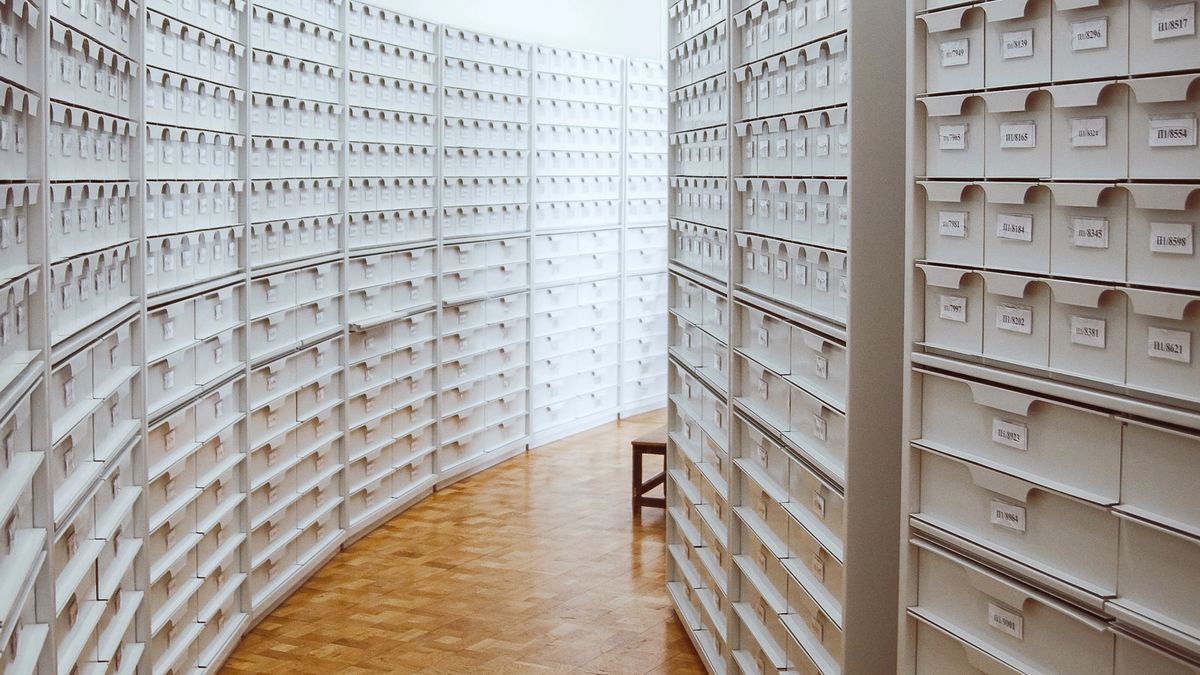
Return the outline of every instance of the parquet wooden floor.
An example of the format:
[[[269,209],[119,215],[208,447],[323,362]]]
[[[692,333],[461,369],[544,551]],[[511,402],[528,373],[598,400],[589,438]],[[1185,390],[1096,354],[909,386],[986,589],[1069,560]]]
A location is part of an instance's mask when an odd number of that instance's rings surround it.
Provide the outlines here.
[[[272,673],[339,674],[370,673],[486,674],[520,673],[699,674],[705,672],[664,591],[663,511],[646,508],[640,522],[632,518],[630,508],[630,441],[664,424],[661,411],[620,422],[534,450],[440,492],[398,516],[340,554],[246,636],[222,672],[227,675]]]

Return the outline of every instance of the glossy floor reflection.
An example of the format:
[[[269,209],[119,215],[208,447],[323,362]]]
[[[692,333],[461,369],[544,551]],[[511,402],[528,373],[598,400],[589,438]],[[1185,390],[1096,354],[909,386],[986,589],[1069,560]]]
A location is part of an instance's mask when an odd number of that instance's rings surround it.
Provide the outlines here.
[[[244,639],[222,673],[542,673],[685,674],[705,672],[664,591],[663,511],[648,508],[639,523],[630,515],[630,441],[664,424],[661,411],[620,422],[527,453],[425,500],[341,553]]]

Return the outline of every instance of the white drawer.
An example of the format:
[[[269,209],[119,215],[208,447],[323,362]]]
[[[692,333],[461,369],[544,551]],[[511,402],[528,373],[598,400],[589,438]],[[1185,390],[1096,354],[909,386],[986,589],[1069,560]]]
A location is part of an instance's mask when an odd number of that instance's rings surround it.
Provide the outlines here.
[[[920,453],[921,504],[919,512],[912,516],[950,534],[987,548],[1000,556],[995,560],[1015,561],[1020,573],[1029,574],[1019,566],[1026,565],[1098,597],[1111,597],[1117,590],[1118,519],[1105,507],[1089,504],[977,465],[928,451]],[[1066,538],[1072,542],[1072,546],[1061,546]]]
[[[908,612],[993,654],[1008,654],[1024,669],[1033,668],[1045,672],[1112,672],[1114,639],[1103,623],[1076,609],[958,557],[922,543],[917,553],[918,569],[918,602]]]
[[[292,462],[297,457],[296,436],[294,432],[286,432],[255,447],[249,456],[250,486],[257,486],[265,477],[273,475],[281,468]]]
[[[1193,574],[1200,559],[1200,539],[1124,516],[1120,523],[1120,554],[1117,581],[1117,597],[1106,605],[1107,609],[1122,621],[1134,625],[1151,635],[1161,635],[1193,647],[1200,644],[1200,606],[1196,589],[1184,581]]]
[[[250,321],[250,358],[255,359],[278,351],[294,343],[297,337],[297,329],[296,316],[293,310],[285,310]]]
[[[354,330],[350,332],[350,339],[349,360],[356,361],[380,356],[391,351],[393,339],[392,331],[393,327],[390,323],[361,330]],[[409,324],[409,331],[416,329],[413,325]],[[396,323],[403,326],[404,319]],[[398,330],[403,333],[403,327]]]
[[[286,272],[252,280],[249,289],[249,305],[251,317],[256,318],[295,306],[297,297],[296,273]]]
[[[984,32],[986,15],[978,7],[969,6],[955,8],[918,15],[918,33],[924,32],[926,48],[924,81],[924,90],[931,93],[975,89],[983,89],[985,82]]]
[[[299,304],[336,296],[340,293],[340,277],[341,263],[328,263],[320,265],[316,265],[300,269],[295,271],[296,285],[296,300]]]
[[[391,355],[392,377],[398,377],[405,374],[434,365],[434,342],[430,340],[425,342],[417,343],[395,350]],[[449,355],[442,355],[445,360]]]
[[[1112,417],[1005,388],[925,373],[922,379],[922,437],[917,443],[1100,504],[1116,504],[1120,472],[1121,424]]]
[[[485,310],[486,305],[484,301],[473,301],[444,307],[442,311],[443,333],[448,333],[476,328],[482,326],[486,323]]]
[[[151,358],[159,357],[178,350],[194,342],[197,332],[194,301],[189,299],[166,306],[148,313],[147,318],[146,345],[147,355]]]
[[[487,242],[486,259],[488,266],[512,264],[530,262],[528,239],[507,239]]]
[[[378,386],[351,397],[346,404],[347,423],[352,426],[365,423],[389,412],[393,406],[393,383],[389,381]]]
[[[296,394],[285,395],[271,401],[259,408],[252,410],[248,419],[251,445],[256,445],[264,442],[295,425],[297,420],[296,411]]]
[[[485,316],[487,323],[493,323],[515,319],[528,316],[529,308],[529,297],[527,293],[516,293],[486,300]]]
[[[185,448],[193,448],[196,443],[196,412],[193,405],[173,414],[150,428],[147,443],[146,461],[150,471],[150,478],[156,476],[154,469],[164,461],[177,453],[182,454]]]
[[[380,254],[376,255],[359,257],[350,259],[347,277],[349,290],[356,290],[386,284],[394,279],[392,271],[392,254]]]
[[[485,387],[487,399],[497,398],[520,391],[528,386],[527,368],[519,367],[508,371],[501,372],[492,377],[487,379]]]

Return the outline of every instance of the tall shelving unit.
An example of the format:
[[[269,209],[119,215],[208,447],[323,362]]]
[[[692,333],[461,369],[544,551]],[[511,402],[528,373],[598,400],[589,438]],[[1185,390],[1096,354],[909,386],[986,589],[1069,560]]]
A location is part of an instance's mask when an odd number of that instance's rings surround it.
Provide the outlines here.
[[[339,550],[431,493],[569,430],[653,408],[659,380],[635,357],[665,346],[649,286],[629,284],[620,258],[628,221],[650,233],[666,205],[654,187],[627,185],[627,168],[636,164],[640,178],[662,163],[660,64],[537,46],[437,25],[356,2],[200,0],[90,0],[49,5],[13,1],[0,6],[0,157],[0,285],[8,302],[0,311],[0,526],[0,672],[201,672],[218,669],[241,638]],[[612,351],[595,414],[540,434],[531,398],[534,309],[534,234],[588,232],[580,214],[597,220],[616,245],[594,249],[598,274],[574,282],[606,284],[604,348]],[[546,198],[534,189],[538,177],[604,178],[613,185],[606,212],[593,209],[599,198],[535,224],[532,215],[540,202],[577,202],[571,195]],[[575,112],[595,109],[599,83],[608,89],[606,124],[558,118],[534,105],[539,97]],[[665,244],[641,237],[631,274],[653,278]],[[593,301],[562,330],[583,335]],[[624,289],[638,288],[639,311],[627,311]],[[633,147],[633,119],[647,123]],[[603,126],[610,145],[594,146]]]
[[[1195,3],[1147,0],[1076,3],[908,2],[910,108],[909,223],[907,427],[904,435],[906,542],[903,559],[901,672],[1003,672],[1200,673],[1200,618],[1194,580],[1200,549],[1195,481],[1200,435],[1200,406],[1194,338],[1200,328],[1200,272],[1194,247],[1200,174],[1196,129],[1200,52]]]
[[[902,112],[903,80],[891,76],[904,57],[903,36],[893,29],[903,12],[884,3],[814,0],[725,4],[718,0],[683,0],[670,7],[671,145],[671,305],[668,471],[668,590],[710,672],[892,672],[895,667],[897,581],[888,569],[897,562],[896,517],[900,501],[899,460],[893,447],[902,422],[902,403],[887,392],[900,390],[900,332],[877,329],[903,321],[902,178],[886,168],[904,160],[904,137],[891,130]]]

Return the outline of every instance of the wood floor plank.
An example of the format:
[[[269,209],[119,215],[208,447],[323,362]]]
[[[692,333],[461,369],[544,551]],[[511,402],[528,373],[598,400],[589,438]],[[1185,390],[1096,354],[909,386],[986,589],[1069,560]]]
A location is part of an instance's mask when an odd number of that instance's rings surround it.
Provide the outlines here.
[[[462,674],[469,673],[509,674],[688,675],[705,672],[665,593],[664,517],[661,510],[647,508],[637,520],[630,515],[630,441],[665,424],[659,411],[616,423],[534,450],[440,492],[418,504],[341,553],[247,635],[221,671],[227,675],[272,673],[362,675],[378,673]]]

